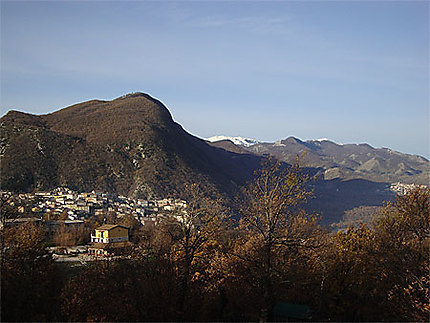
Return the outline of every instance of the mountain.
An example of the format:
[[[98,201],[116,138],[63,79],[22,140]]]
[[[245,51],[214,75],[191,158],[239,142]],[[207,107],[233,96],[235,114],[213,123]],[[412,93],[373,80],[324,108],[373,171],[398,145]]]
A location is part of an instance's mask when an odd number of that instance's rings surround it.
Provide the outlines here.
[[[230,141],[235,145],[248,147],[257,144],[261,143],[260,142],[254,139],[247,138],[236,136],[237,137],[232,137],[221,135],[217,136],[214,136],[206,139],[207,141],[212,142],[226,141],[226,140]]]
[[[187,133],[179,124],[175,123],[166,107],[159,101],[143,93],[134,93],[109,101],[94,100],[77,104],[50,114],[38,116],[15,111],[11,111],[1,118],[1,138],[0,147],[1,169],[1,188],[14,191],[47,190],[63,184],[73,189],[89,191],[93,189],[120,193],[124,195],[146,197],[173,195],[179,196],[185,185],[195,182],[201,183],[205,190],[214,194],[232,194],[238,187],[251,178],[253,170],[260,164],[260,157],[248,153],[239,155],[225,150],[209,146],[206,142]]]
[[[377,182],[398,182],[420,184],[428,185],[430,177],[430,164],[428,160],[421,156],[405,154],[386,148],[375,148],[367,144],[339,144],[324,138],[323,139],[303,141],[294,137],[290,137],[273,143],[259,143],[251,146],[243,147],[249,152],[259,155],[271,154],[279,159],[288,163],[294,162],[296,156],[302,156],[302,163],[306,166],[311,167],[322,168],[322,177],[327,180],[338,179],[344,180],[361,179]],[[223,148],[229,150],[228,146]]]
[[[325,138],[316,140],[303,141],[293,136],[273,143],[260,143],[246,147],[235,145],[231,142],[221,141],[211,143],[211,145],[230,151],[243,153],[250,152],[257,155],[264,155],[271,154],[283,161],[289,163],[294,162],[297,156],[301,157],[301,165],[317,170],[318,181],[311,183],[315,198],[310,200],[307,206],[308,211],[316,211],[322,215],[322,223],[328,225],[341,221],[347,213],[365,207],[377,207],[394,198],[394,194],[390,189],[390,183],[397,182],[429,185],[430,176],[429,172],[430,164],[428,160],[420,156],[404,154],[385,148],[374,148],[367,144],[339,144]]]
[[[296,138],[290,138],[274,143],[258,143],[251,145],[235,145],[230,139],[211,143],[191,135],[175,122],[166,107],[159,101],[144,93],[132,93],[110,101],[93,100],[77,104],[46,115],[33,115],[12,110],[0,119],[1,139],[0,143],[1,173],[1,189],[17,191],[49,190],[61,185],[80,191],[96,190],[143,198],[183,197],[184,187],[192,183],[198,183],[205,192],[212,195],[233,198],[239,187],[251,179],[254,171],[260,165],[263,154],[272,153],[287,162],[292,161],[296,155],[304,150],[308,151],[307,157],[308,173],[320,174],[319,179],[309,184],[316,194],[307,207],[309,211],[321,213],[323,217],[323,224],[330,224],[341,220],[345,211],[362,206],[381,206],[384,201],[393,197],[393,193],[389,191],[389,182],[377,182],[365,178],[349,179],[333,176],[327,170],[337,168],[341,171],[357,168],[357,173],[366,174],[382,171],[392,165],[382,153],[374,154],[375,149],[367,145],[342,146],[331,142],[303,142]],[[384,150],[386,155],[394,155],[398,160],[398,177],[420,175],[420,166],[428,161],[412,156],[408,159],[397,153]],[[242,138],[241,142],[252,143]],[[345,160],[343,164],[336,161]]]

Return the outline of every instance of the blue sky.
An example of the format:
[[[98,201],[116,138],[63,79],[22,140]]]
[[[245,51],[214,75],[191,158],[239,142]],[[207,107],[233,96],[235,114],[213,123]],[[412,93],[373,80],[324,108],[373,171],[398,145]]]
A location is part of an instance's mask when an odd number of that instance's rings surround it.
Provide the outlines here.
[[[304,139],[328,138],[341,143],[368,143],[377,147],[387,147],[404,152],[429,156],[429,1],[417,1],[181,1],[76,1],[15,2],[1,1],[1,101],[2,115],[11,109],[40,114],[51,112],[75,103],[95,98],[109,100],[129,92],[146,92],[164,102],[177,122],[193,134],[204,137],[222,134],[243,136],[266,141],[275,141],[292,135]]]

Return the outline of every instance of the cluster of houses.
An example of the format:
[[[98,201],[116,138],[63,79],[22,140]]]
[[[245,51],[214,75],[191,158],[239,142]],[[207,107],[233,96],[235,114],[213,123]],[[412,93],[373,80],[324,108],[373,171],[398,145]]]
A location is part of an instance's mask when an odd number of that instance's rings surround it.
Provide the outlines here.
[[[399,182],[395,183],[392,183],[389,189],[399,195],[404,195],[413,190],[417,188],[425,188],[429,187],[425,185],[411,184],[407,184]]]
[[[181,211],[177,214],[185,214],[186,201],[172,198],[155,200],[132,199],[124,196],[99,192],[77,192],[65,187],[60,187],[48,192],[23,193],[17,194],[1,190],[2,202],[2,207],[8,206],[24,216],[6,220],[4,224],[9,226],[24,222],[31,222],[40,223],[51,227],[60,224],[71,225],[84,224],[85,220],[95,215],[106,215],[112,211],[119,218],[129,215],[133,216],[144,226],[156,225],[159,220],[163,219],[165,214],[175,210]],[[130,248],[129,235],[129,228],[122,225],[104,224],[91,233],[91,244],[85,248],[89,256],[109,256],[123,253],[125,249]],[[182,216],[175,215],[178,219]]]
[[[62,215],[64,220],[74,221],[87,219],[93,215],[101,215],[113,212],[119,217],[131,215],[144,225],[150,222],[154,222],[159,213],[165,211],[171,211],[177,209],[184,209],[186,206],[186,202],[178,199],[166,199],[154,200],[134,199],[119,195],[97,192],[77,192],[65,187],[60,187],[50,192],[25,193],[14,195],[10,192],[2,192],[2,195],[10,195],[13,197],[7,202],[12,206],[16,206],[19,213],[30,214],[36,218],[47,220],[55,219]]]

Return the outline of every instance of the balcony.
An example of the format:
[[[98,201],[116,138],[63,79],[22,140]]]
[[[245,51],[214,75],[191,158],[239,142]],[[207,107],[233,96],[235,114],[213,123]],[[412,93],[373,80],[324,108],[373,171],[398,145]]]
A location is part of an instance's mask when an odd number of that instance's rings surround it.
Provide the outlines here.
[[[109,243],[110,238],[109,240],[109,238],[97,237],[93,235],[91,235],[91,242],[105,243]]]

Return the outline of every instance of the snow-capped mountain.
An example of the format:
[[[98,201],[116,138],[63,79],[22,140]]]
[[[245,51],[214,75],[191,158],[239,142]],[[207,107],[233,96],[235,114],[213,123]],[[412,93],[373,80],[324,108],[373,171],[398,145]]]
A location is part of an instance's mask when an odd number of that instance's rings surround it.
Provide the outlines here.
[[[327,138],[320,138],[318,139],[313,140],[311,139],[312,140],[307,140],[308,142],[311,141],[316,141],[320,142],[327,141],[333,141]]]
[[[229,140],[235,144],[236,145],[237,145],[248,147],[257,144],[262,143],[254,139],[239,137],[240,136],[233,137],[229,136],[219,135],[220,136],[215,136],[208,138],[206,138],[207,141],[214,142],[225,140]]]
[[[359,179],[364,179],[369,181],[391,183],[396,182],[422,184],[428,184],[429,168],[429,161],[423,157],[414,155],[403,154],[399,152],[395,152],[386,148],[375,148],[366,143],[356,144],[343,144],[337,143],[326,138],[302,141],[301,139],[293,137],[288,138],[272,143],[262,143],[248,147],[245,149],[258,155],[270,154],[287,163],[294,163],[296,156],[303,156],[304,162],[308,166],[325,169],[324,178],[328,180],[339,178],[344,180]]]

